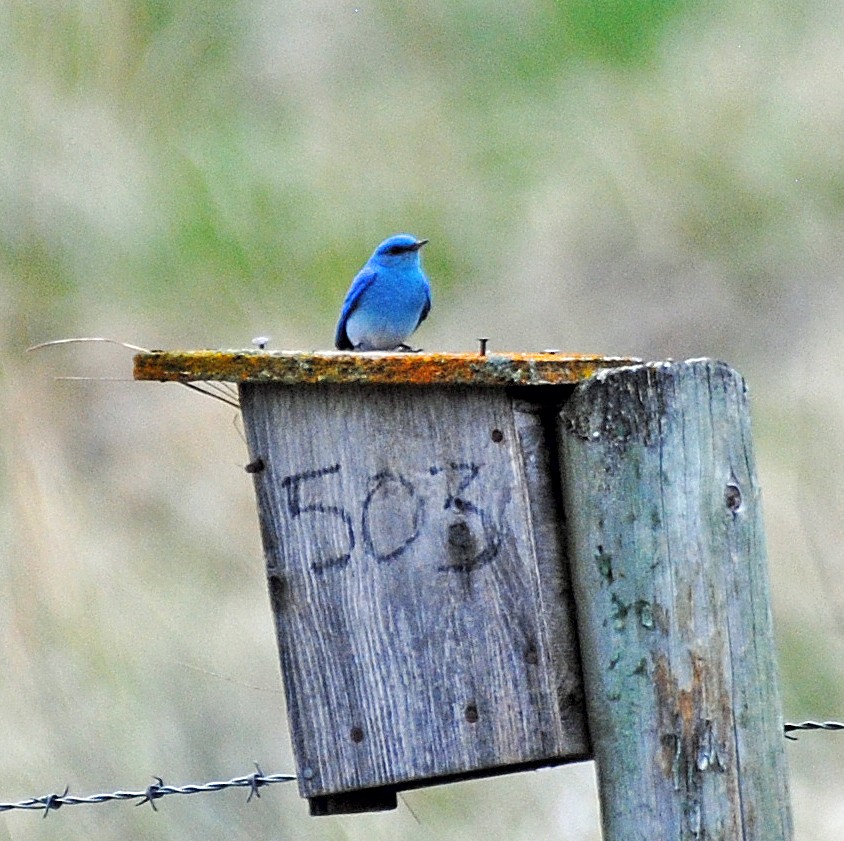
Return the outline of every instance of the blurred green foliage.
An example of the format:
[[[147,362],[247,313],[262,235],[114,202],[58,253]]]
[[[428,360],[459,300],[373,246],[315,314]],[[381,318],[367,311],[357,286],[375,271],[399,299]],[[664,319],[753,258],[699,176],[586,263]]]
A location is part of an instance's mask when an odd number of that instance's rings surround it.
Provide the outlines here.
[[[520,235],[530,200],[542,183],[555,184],[573,203],[612,202],[620,186],[602,159],[600,128],[627,132],[625,153],[635,157],[628,178],[672,178],[666,199],[688,203],[676,208],[678,245],[741,264],[759,259],[760,237],[773,237],[791,208],[766,185],[749,181],[728,153],[735,140],[707,131],[693,147],[677,138],[679,112],[671,99],[670,62],[685,48],[683,22],[705,33],[718,25],[722,8],[680,2],[608,0],[551,4],[294,4],[249,7],[233,3],[206,7],[190,2],[36,5],[12,3],[7,11],[8,177],[3,183],[8,225],[2,249],[36,303],[72,297],[78,309],[114,296],[120,305],[169,308],[202,295],[205,318],[223,321],[247,301],[260,310],[278,293],[289,318],[328,318],[348,276],[381,236],[402,228],[418,228],[436,242],[430,256],[440,289],[448,290],[454,278],[504,271],[508,244]],[[727,104],[736,117],[723,127],[731,133],[752,119],[754,104],[736,97]],[[592,186],[571,184],[575,170],[592,178]],[[666,40],[681,42],[666,59]],[[667,92],[660,102],[634,101]]]
[[[697,4],[682,0],[603,0],[599,2],[576,0],[570,3],[562,3],[557,6],[558,19],[557,40],[562,44],[570,44],[584,54],[617,65],[624,66],[648,62],[657,50],[666,25],[675,17]]]

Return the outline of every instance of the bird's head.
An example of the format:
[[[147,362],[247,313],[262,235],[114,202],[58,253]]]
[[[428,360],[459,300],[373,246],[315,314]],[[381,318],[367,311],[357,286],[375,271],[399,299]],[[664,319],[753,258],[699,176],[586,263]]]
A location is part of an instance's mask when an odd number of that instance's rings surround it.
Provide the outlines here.
[[[425,239],[420,239],[408,234],[397,234],[386,239],[377,247],[372,256],[371,260],[383,266],[397,267],[418,265],[419,260],[419,250],[429,241]]]

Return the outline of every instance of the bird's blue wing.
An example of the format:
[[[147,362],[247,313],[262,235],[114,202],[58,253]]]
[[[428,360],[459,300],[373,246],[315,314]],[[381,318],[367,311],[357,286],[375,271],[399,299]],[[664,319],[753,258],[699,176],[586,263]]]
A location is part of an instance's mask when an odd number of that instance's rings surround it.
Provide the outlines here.
[[[357,274],[345,298],[335,333],[335,347],[340,350],[354,350],[353,346],[346,332],[346,325],[349,317],[359,304],[361,297],[365,291],[374,281],[377,276],[376,271],[367,265]]]
[[[429,313],[431,308],[431,300],[430,289],[426,289],[426,300],[424,304],[418,321],[414,329],[418,328],[421,323],[425,320]]]

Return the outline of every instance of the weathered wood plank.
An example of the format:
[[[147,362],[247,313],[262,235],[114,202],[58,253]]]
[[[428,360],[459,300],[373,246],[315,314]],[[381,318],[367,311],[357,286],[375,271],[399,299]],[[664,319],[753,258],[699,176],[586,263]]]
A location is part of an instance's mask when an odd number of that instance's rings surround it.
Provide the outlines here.
[[[548,414],[508,395],[504,389],[320,386],[292,388],[274,384],[242,384],[241,403],[254,476],[293,741],[302,791],[322,813],[333,810],[326,796],[381,787],[396,788],[584,758],[589,752],[567,574],[559,529],[560,501],[549,476]],[[336,802],[334,811],[353,810],[355,799]]]
[[[206,381],[251,382],[276,382],[291,385],[335,383],[377,385],[468,385],[473,387],[536,386],[569,384],[580,381],[603,369],[617,367],[636,361],[628,358],[555,353],[421,353],[377,352],[369,353],[328,351],[316,352],[249,350],[153,351],[136,354],[134,358],[134,376],[136,380],[189,382]]]
[[[571,558],[590,728],[598,770],[605,841],[668,839],[743,839],[747,841],[783,841],[792,837],[780,702],[772,634],[760,492],[755,472],[744,381],[722,363],[701,360],[634,367],[607,372],[577,387],[561,414],[560,442]]]

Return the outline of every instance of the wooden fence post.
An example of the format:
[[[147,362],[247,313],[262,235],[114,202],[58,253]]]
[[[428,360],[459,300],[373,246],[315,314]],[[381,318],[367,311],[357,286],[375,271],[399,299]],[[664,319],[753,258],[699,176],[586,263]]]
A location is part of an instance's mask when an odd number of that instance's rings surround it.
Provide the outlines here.
[[[745,385],[740,376],[721,362],[699,361],[642,365],[605,372],[578,386],[561,413],[559,434],[562,477],[589,724],[598,770],[604,841],[739,839],[743,841],[787,841],[792,835],[781,713],[772,632],[760,494],[754,466]]]

